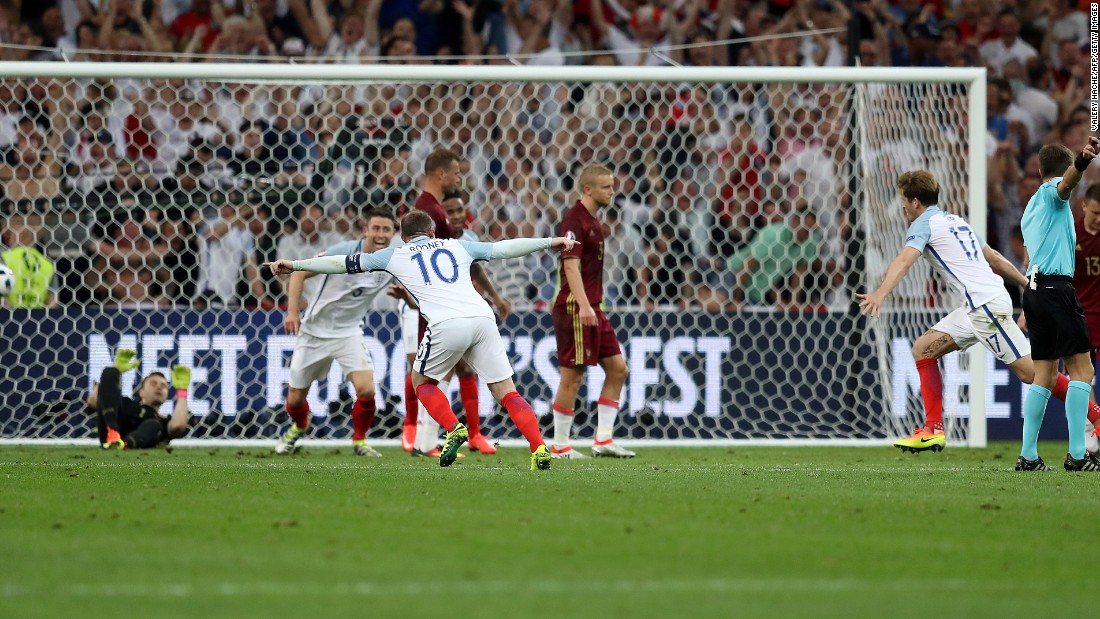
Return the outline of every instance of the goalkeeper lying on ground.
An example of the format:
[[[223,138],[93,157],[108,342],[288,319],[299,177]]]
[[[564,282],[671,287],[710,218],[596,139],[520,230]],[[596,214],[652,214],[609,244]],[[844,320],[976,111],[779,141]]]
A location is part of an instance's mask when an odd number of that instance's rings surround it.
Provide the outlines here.
[[[161,372],[151,373],[142,380],[135,399],[123,397],[121,393],[121,374],[138,366],[135,350],[123,349],[118,352],[113,366],[103,370],[100,381],[93,389],[87,401],[88,407],[96,412],[98,423],[98,439],[104,449],[138,449],[155,447],[161,442],[186,435],[190,414],[187,407],[187,391],[190,381],[190,368],[183,366],[174,366],[172,372],[172,385],[175,389],[175,405],[171,417],[165,417],[158,414],[158,410],[168,398],[168,381]]]

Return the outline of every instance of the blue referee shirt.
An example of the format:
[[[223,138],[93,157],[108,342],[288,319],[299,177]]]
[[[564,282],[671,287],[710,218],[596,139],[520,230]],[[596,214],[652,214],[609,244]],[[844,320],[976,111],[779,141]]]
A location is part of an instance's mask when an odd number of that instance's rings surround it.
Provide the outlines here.
[[[1075,267],[1075,255],[1076,235],[1072,212],[1068,200],[1059,197],[1057,187],[1062,177],[1057,177],[1041,185],[1029,201],[1022,218],[1021,225],[1024,240],[1030,259],[1029,274],[1035,270],[1043,274],[1073,276]]]

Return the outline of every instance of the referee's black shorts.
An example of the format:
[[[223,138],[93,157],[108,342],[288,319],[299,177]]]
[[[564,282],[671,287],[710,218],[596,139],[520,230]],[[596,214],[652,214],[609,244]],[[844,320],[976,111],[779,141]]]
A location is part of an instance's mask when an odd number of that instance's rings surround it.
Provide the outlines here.
[[[1036,274],[1036,288],[1025,287],[1022,303],[1030,336],[1033,360],[1056,360],[1091,351],[1091,345],[1085,315],[1069,276]]]

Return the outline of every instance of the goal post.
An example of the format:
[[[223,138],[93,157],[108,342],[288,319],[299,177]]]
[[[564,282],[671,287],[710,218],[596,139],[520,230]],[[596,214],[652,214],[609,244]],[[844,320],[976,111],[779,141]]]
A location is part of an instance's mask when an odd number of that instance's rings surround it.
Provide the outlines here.
[[[21,101],[13,146],[22,160],[0,173],[5,188],[2,250],[19,243],[40,247],[56,271],[57,308],[0,308],[0,442],[88,441],[94,425],[80,403],[118,348],[137,348],[142,365],[123,377],[123,391],[135,389],[143,375],[182,363],[195,367],[190,442],[228,445],[270,441],[285,422],[282,406],[294,337],[283,334],[279,287],[253,276],[248,263],[276,257],[305,257],[322,239],[357,238],[356,215],[365,205],[404,209],[415,195],[424,157],[436,145],[461,150],[470,228],[487,240],[552,234],[562,212],[577,199],[577,163],[607,162],[616,176],[618,197],[606,216],[606,310],[615,325],[628,367],[618,439],[670,445],[771,444],[884,445],[924,414],[904,346],[959,303],[943,285],[916,268],[879,320],[860,317],[852,294],[871,286],[903,244],[905,226],[893,184],[911,166],[933,169],[951,200],[944,206],[985,231],[985,69],[721,67],[544,67],[506,66],[0,62],[0,89]],[[549,311],[558,270],[554,256],[531,256],[488,268],[516,312],[501,327],[521,389],[546,425],[559,373]],[[380,415],[369,436],[374,442],[397,438],[404,409],[404,352],[395,306],[383,300],[366,319],[366,344],[374,362]],[[946,412],[953,443],[986,446],[987,351],[975,346],[964,363],[948,361]],[[314,440],[348,441],[351,397],[337,366],[310,392]],[[518,435],[481,384],[479,413],[489,437],[507,444]],[[592,370],[579,402],[578,438],[592,435],[601,372]]]

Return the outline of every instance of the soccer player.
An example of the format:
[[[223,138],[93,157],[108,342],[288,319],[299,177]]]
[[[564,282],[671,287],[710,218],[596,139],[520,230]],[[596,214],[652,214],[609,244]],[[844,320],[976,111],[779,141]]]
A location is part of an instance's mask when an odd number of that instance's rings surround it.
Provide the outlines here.
[[[459,381],[459,394],[467,419],[466,424],[470,433],[469,449],[487,455],[496,453],[496,449],[480,431],[479,400],[477,375],[467,363],[461,361],[454,369]],[[442,204],[456,238],[472,242],[479,242],[478,235],[466,227],[468,218],[465,200],[462,192],[457,191],[446,194]],[[506,320],[511,310],[511,303],[499,294],[488,275],[487,271],[478,264],[477,271],[470,271],[480,292],[487,296],[497,308],[502,320]]]
[[[295,273],[289,280],[287,313],[284,325],[287,333],[298,335],[291,359],[286,408],[294,423],[276,442],[275,453],[290,454],[299,447],[298,441],[307,431],[310,418],[310,409],[306,398],[312,382],[326,377],[333,361],[337,362],[354,388],[356,397],[352,410],[353,433],[352,438],[353,453],[358,456],[378,457],[382,455],[367,444],[366,437],[376,413],[374,370],[363,332],[363,322],[370,305],[380,293],[388,292],[393,278],[384,272],[360,278],[335,278],[325,275],[315,297],[310,300],[303,318],[300,303],[305,280],[317,274],[313,273]],[[368,210],[362,221],[363,238],[357,241],[345,241],[328,248],[322,255],[344,255],[363,251],[373,252],[389,246],[393,238],[395,223],[393,216],[387,209]]]
[[[1023,445],[1016,467],[1019,471],[1049,470],[1037,452],[1037,439],[1047,403],[1056,383],[1059,360],[1063,360],[1071,380],[1065,406],[1069,438],[1069,450],[1062,465],[1066,471],[1100,472],[1100,460],[1086,451],[1084,425],[1086,421],[1094,369],[1089,354],[1091,346],[1084,313],[1073,286],[1076,236],[1073,218],[1068,199],[1100,148],[1100,139],[1090,135],[1087,145],[1076,156],[1064,145],[1048,145],[1039,150],[1040,175],[1044,181],[1029,201],[1020,222],[1029,258],[1029,283],[1024,289],[1022,304],[1035,352],[1035,380],[1024,399]]]
[[[599,209],[610,205],[614,194],[614,178],[610,169],[601,165],[588,165],[582,171],[577,184],[583,196],[564,214],[560,230],[563,237],[579,240],[579,244],[561,253],[559,286],[552,312],[561,377],[553,406],[554,426],[553,457],[563,459],[580,459],[588,457],[570,447],[570,435],[577,395],[588,366],[599,364],[605,372],[605,379],[597,406],[597,428],[592,454],[598,457],[634,458],[634,453],[615,444],[612,439],[619,407],[618,400],[627,375],[627,368],[614,330],[602,309],[604,240],[601,224],[596,216]]]
[[[443,205],[445,197],[458,191],[462,184],[460,164],[461,157],[445,147],[432,151],[424,162],[423,190],[415,202],[414,209],[428,214],[434,223],[436,236],[443,239],[460,238],[462,233],[453,226]],[[403,423],[402,444],[404,450],[415,454],[416,425],[419,409],[412,382],[412,372],[406,376],[405,390],[406,416]],[[414,353],[423,338],[426,323],[413,308],[409,307],[402,312],[402,328],[410,369],[414,362]],[[502,319],[506,319],[510,311],[510,303],[499,295],[481,265],[476,264],[471,267],[472,280],[491,298]],[[495,453],[495,448],[480,434],[479,419],[469,429],[471,433],[469,446],[471,450],[488,454]],[[413,342],[411,326],[417,323],[415,346],[410,346]],[[460,392],[465,408],[467,400],[466,395],[462,395],[462,384],[460,375]],[[476,382],[473,387],[476,401]],[[469,422],[469,409],[466,409]]]
[[[1075,221],[1076,244],[1075,249],[1076,258],[1073,280],[1075,290],[1084,311],[1090,337],[1090,352],[1094,366],[1100,349],[1100,185],[1092,185],[1086,190],[1083,208],[1083,215]],[[1100,415],[1095,414],[1099,409],[1090,406],[1086,427],[1086,441],[1091,452],[1097,452],[1097,438],[1100,434]]]
[[[190,415],[187,405],[187,392],[190,382],[190,368],[178,365],[172,368],[172,381],[176,399],[172,414],[167,417],[159,415],[158,410],[168,398],[168,382],[161,372],[150,373],[141,381],[136,399],[121,396],[121,375],[137,366],[136,351],[129,349],[120,349],[112,366],[104,369],[99,382],[93,389],[86,401],[87,406],[96,412],[98,425],[98,439],[103,449],[139,449],[156,447],[160,442],[182,437],[187,432]]]
[[[548,249],[571,250],[577,242],[568,238],[518,239],[487,243],[435,238],[433,221],[424,213],[412,211],[401,219],[402,236],[407,244],[370,253],[325,256],[307,260],[266,262],[276,276],[301,271],[333,274],[384,271],[393,275],[416,300],[428,325],[413,368],[413,382],[417,397],[432,417],[446,429],[447,435],[439,461],[441,468],[453,464],[460,448],[469,438],[468,430],[451,411],[449,401],[437,385],[464,358],[486,383],[494,397],[506,410],[530,445],[532,469],[550,469],[551,459],[540,433],[537,420],[529,404],[516,391],[506,350],[497,328],[493,311],[473,287],[469,266],[476,260],[509,259]]]
[[[932,174],[924,170],[904,173],[897,182],[904,215],[910,223],[905,246],[889,267],[881,285],[871,294],[856,294],[862,313],[877,317],[886,298],[922,254],[940,272],[965,299],[964,306],[954,310],[916,340],[912,350],[920,378],[926,417],[924,426],[915,430],[913,435],[896,441],[893,445],[905,451],[940,451],[947,445],[943,427],[943,382],[937,359],[980,342],[1025,383],[1031,383],[1036,375],[1030,344],[1012,318],[1012,305],[1003,281],[992,271],[1023,285],[1028,281],[1006,258],[983,242],[963,218],[938,209],[939,185]],[[1065,399],[1070,382],[1067,377],[1059,375],[1054,384],[1058,397]]]

